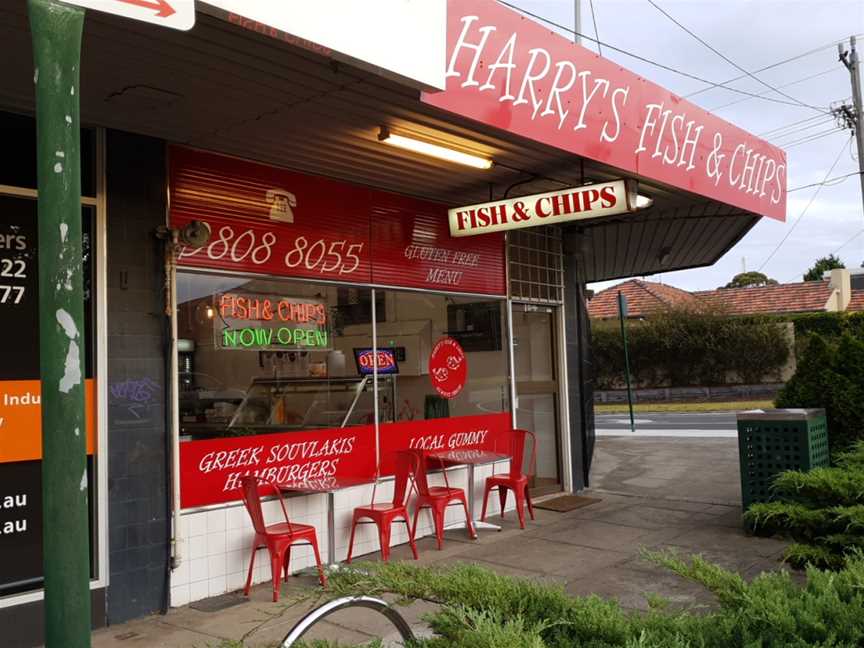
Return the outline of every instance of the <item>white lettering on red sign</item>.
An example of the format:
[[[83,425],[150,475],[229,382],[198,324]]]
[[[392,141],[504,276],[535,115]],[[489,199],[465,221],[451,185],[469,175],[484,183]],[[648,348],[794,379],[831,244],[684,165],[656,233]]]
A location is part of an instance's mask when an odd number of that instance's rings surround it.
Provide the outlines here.
[[[452,0],[448,6],[448,36],[447,91],[423,94],[424,102],[528,138],[769,217],[784,220],[786,200],[786,161],[784,152],[679,97],[490,0]]]

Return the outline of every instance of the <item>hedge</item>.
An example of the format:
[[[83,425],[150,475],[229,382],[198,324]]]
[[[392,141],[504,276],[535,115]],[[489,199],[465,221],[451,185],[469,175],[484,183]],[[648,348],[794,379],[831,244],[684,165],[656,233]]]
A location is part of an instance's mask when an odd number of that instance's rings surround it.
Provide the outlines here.
[[[856,440],[864,438],[864,339],[847,332],[838,339],[828,339],[813,333],[793,376],[779,393],[775,405],[780,408],[826,408],[830,450],[832,454],[848,449]]]
[[[789,340],[783,328],[775,319],[768,317],[733,318],[718,310],[674,308],[656,314],[646,321],[629,321],[628,326],[631,372],[636,385],[653,386],[669,385],[678,387],[694,385],[705,386],[727,384],[730,375],[743,384],[760,383],[766,375],[780,372],[790,356]],[[592,323],[592,348],[597,386],[601,389],[621,388],[625,381],[624,355],[619,323],[614,321]]]

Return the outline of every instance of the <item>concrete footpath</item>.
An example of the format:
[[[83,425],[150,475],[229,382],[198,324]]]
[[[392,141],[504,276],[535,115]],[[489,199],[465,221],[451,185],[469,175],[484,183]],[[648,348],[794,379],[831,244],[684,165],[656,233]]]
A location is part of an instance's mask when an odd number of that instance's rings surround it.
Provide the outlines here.
[[[647,610],[646,593],[662,594],[676,606],[709,606],[713,598],[702,589],[640,559],[640,548],[672,549],[684,554],[699,553],[718,564],[736,570],[749,578],[763,571],[777,569],[784,544],[776,540],[747,537],[741,530],[737,465],[737,447],[735,439],[665,439],[610,437],[598,439],[594,470],[595,488],[584,493],[602,501],[566,514],[537,510],[537,519],[520,530],[513,514],[507,514],[501,532],[483,531],[478,541],[470,541],[463,530],[448,532],[443,551],[437,551],[430,537],[419,541],[420,564],[444,564],[460,561],[475,563],[504,574],[557,583],[574,595],[594,594],[617,599],[626,609]],[[173,610],[168,613],[94,632],[93,647],[184,648],[277,646],[298,619],[317,604],[314,600],[296,598],[314,589],[315,580],[308,576],[290,578],[279,604],[270,602],[270,587],[257,586],[248,600],[239,593]],[[339,612],[320,624],[307,637],[362,643],[376,637],[395,638],[393,628],[382,618],[361,609]],[[431,606],[421,602],[402,609],[411,623],[422,631],[422,616]],[[394,548],[394,559],[409,559],[406,547]],[[206,612],[207,605],[216,603],[228,607]]]

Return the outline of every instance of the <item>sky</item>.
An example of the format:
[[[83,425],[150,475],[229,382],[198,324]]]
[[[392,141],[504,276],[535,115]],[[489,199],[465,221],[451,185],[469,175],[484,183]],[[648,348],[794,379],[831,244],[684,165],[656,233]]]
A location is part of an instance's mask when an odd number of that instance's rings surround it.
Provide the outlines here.
[[[739,66],[752,71],[830,44],[828,48],[755,75],[770,85],[809,105],[827,108],[834,102],[851,101],[850,75],[837,56],[836,44],[857,33],[859,59],[864,59],[864,0],[654,0],[661,8]],[[850,267],[860,267],[864,261],[864,215],[859,178],[854,176],[816,193],[816,187],[790,192],[788,198],[786,223],[764,217],[735,247],[710,267],[654,275],[647,278],[690,290],[718,288],[742,270],[758,270],[783,283],[798,281],[817,258],[835,253]],[[849,130],[838,130],[833,119],[809,108],[752,99],[722,88],[714,88],[689,98],[694,103],[752,133],[762,136],[787,151],[789,189],[823,181],[836,159],[830,179],[858,171],[857,152]],[[671,21],[646,0],[592,0],[600,41],[714,82],[725,82],[743,74]],[[602,55],[680,95],[704,89],[706,85],[604,48]],[[575,0],[508,0],[511,4],[572,28]],[[745,91],[787,100],[749,77],[729,85]],[[583,33],[596,38],[589,0],[580,0]],[[619,282],[615,281],[593,284],[595,291]],[[769,256],[787,234],[788,238],[769,261]],[[596,51],[596,45],[584,40],[583,45]]]

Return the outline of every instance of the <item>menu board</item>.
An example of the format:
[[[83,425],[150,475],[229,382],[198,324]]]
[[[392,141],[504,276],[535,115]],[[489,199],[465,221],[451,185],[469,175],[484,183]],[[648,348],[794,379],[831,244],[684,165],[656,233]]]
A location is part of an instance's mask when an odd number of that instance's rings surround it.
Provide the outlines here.
[[[42,579],[41,400],[39,342],[39,314],[37,202],[29,199],[0,196],[0,356],[3,360],[0,364],[0,596],[40,588]],[[92,227],[92,211],[85,208],[83,223],[84,278],[85,286],[85,337],[87,353],[92,355],[91,278],[92,268],[90,246]],[[93,454],[93,364],[88,356],[86,366],[88,454]],[[92,485],[92,459],[88,458],[88,479]]]

